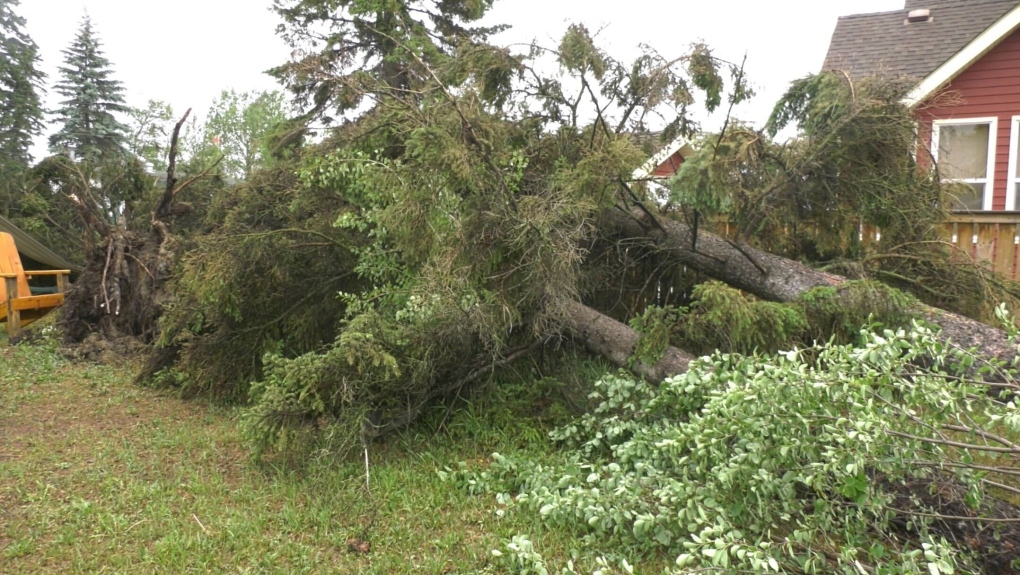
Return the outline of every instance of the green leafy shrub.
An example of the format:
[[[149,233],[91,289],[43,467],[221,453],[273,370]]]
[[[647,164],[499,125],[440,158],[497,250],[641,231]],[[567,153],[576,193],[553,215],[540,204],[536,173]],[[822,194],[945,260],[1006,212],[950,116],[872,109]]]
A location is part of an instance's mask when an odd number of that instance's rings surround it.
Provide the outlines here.
[[[969,557],[952,545],[926,488],[904,495],[906,484],[938,485],[959,484],[975,514],[984,508],[987,471],[971,464],[989,457],[981,437],[990,429],[999,436],[1020,431],[1020,416],[1014,403],[995,400],[981,382],[967,380],[950,365],[973,366],[972,354],[944,346],[928,328],[915,324],[910,329],[862,334],[861,345],[824,345],[767,356],[716,354],[693,363],[689,372],[653,386],[627,375],[607,375],[597,382],[594,397],[602,402],[595,411],[552,433],[552,438],[569,449],[563,459],[554,463],[494,454],[492,466],[483,471],[447,470],[445,475],[473,493],[494,493],[518,509],[539,514],[546,527],[575,531],[592,554],[615,553],[633,558],[672,555],[681,574],[706,570],[764,573],[947,573],[971,568]]]

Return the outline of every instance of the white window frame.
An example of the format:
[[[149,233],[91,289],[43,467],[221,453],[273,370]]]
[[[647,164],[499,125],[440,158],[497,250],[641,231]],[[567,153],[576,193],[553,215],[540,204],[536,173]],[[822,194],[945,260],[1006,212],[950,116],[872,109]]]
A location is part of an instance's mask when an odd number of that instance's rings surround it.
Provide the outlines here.
[[[996,157],[996,147],[998,136],[998,117],[976,117],[970,118],[935,119],[932,123],[931,152],[937,163],[938,162],[939,134],[941,126],[952,125],[989,124],[988,156],[986,171],[986,178],[978,179],[971,178],[956,180],[944,179],[943,182],[956,181],[971,184],[985,182],[985,188],[982,199],[982,211],[991,211],[993,206]],[[1007,207],[1009,204],[1009,197],[1007,197]]]
[[[1017,210],[1016,186],[1020,183],[1020,176],[1017,172],[1019,167],[1017,161],[1018,145],[1020,143],[1020,115],[1014,115],[1011,119],[1011,126],[1009,156],[1006,195],[1006,210],[1011,211]]]

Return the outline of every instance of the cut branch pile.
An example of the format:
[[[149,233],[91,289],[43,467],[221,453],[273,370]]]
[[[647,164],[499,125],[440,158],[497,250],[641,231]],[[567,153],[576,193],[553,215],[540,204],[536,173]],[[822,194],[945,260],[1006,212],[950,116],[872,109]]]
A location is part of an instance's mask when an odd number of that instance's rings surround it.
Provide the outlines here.
[[[627,240],[637,240],[682,264],[765,299],[782,302],[793,302],[808,291],[820,287],[837,287],[847,282],[846,278],[813,269],[798,262],[730,241],[702,230],[694,244],[690,227],[674,220],[655,218],[648,210],[616,211],[607,214],[607,223]],[[965,503],[966,486],[950,474],[941,473],[928,480],[907,485],[886,483],[897,496],[895,512],[902,517],[896,523],[906,532],[910,532],[911,518],[934,517],[932,531],[963,549],[974,551],[976,560],[985,573],[1013,573],[1011,563],[1020,556],[1020,508],[1004,499],[986,498],[980,509],[974,510]],[[685,372],[694,356],[678,348],[668,347],[656,365],[634,360],[633,355],[641,336],[630,327],[577,302],[569,301],[560,306],[565,310],[562,327],[592,352],[653,382]],[[1004,331],[959,315],[918,303],[915,310],[918,316],[942,329],[941,338],[960,348],[976,348],[980,356],[1011,362],[1016,353]],[[1008,442],[1006,446],[987,449],[1018,454]],[[990,486],[1002,488],[1002,484],[993,482]],[[1016,388],[1011,381],[1002,385]]]

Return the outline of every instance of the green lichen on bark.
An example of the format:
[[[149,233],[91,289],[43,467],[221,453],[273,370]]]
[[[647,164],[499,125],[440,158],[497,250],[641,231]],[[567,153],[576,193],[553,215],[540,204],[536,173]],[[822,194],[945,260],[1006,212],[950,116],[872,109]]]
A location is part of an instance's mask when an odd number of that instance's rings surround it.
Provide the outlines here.
[[[857,340],[861,326],[876,322],[888,328],[902,327],[920,316],[916,313],[918,302],[914,297],[904,292],[874,280],[851,280],[837,287],[822,287],[811,290],[802,295],[795,304],[803,309],[809,324],[808,333],[811,340],[823,340],[833,336],[839,343],[849,343]]]

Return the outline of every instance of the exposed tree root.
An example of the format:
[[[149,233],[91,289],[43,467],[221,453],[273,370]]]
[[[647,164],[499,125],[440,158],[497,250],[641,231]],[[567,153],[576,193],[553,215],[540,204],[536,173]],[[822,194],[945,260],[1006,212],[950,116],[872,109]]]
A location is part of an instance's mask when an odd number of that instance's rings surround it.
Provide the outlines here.
[[[95,333],[110,341],[127,337],[146,343],[152,342],[157,332],[157,321],[162,311],[164,275],[154,275],[149,270],[169,267],[161,264],[161,254],[171,255],[149,235],[115,229],[105,240],[104,250],[96,252],[75,284],[69,291],[59,321],[66,339],[78,344]]]
[[[190,114],[189,109],[175,126],[170,146],[166,188],[152,214],[150,229],[146,232],[133,231],[99,222],[93,226],[93,231],[101,236],[100,248],[90,254],[85,270],[67,294],[59,322],[67,342],[78,343],[97,337],[114,342],[123,338],[146,344],[151,343],[157,335],[158,321],[167,297],[165,286],[176,258],[169,220],[173,216],[172,203],[177,195],[205,172],[179,185],[175,172],[180,130]],[[83,213],[94,215],[82,204]]]

